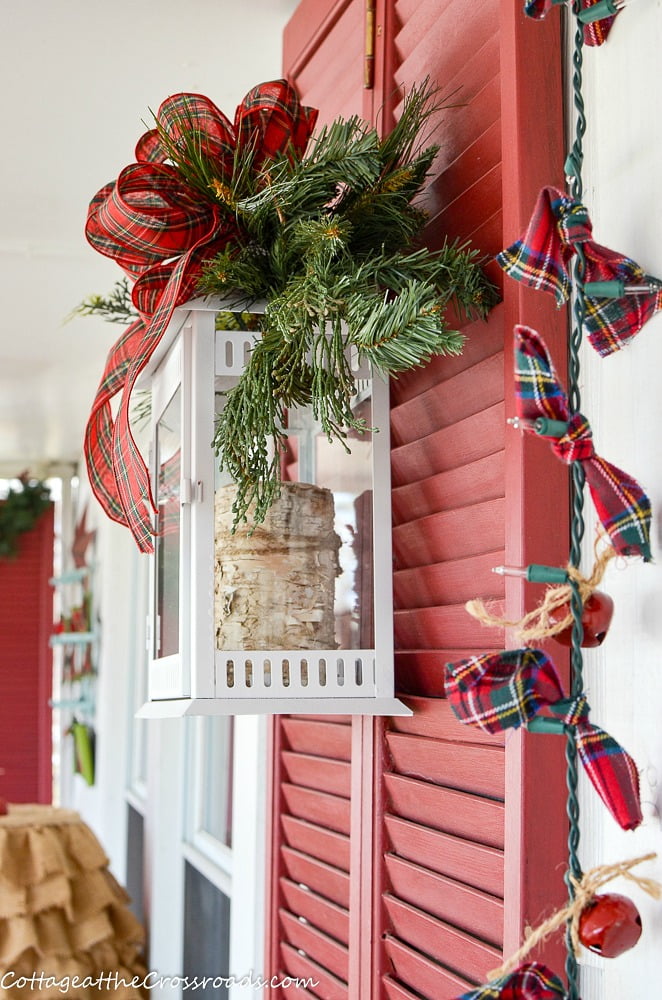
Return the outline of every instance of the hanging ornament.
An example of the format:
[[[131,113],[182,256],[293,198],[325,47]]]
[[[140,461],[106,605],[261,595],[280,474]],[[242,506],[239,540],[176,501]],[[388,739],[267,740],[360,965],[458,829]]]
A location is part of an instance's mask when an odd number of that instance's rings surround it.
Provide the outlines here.
[[[585,695],[567,699],[554,665],[542,650],[524,648],[491,654],[482,654],[446,665],[445,692],[452,709],[461,723],[474,725],[491,734],[527,725],[531,731],[569,733],[573,736],[580,760],[591,783],[616,822],[624,829],[635,829],[642,821],[639,793],[639,778],[635,762],[617,741],[589,720],[589,708]],[[552,714],[535,719],[545,708]]]
[[[585,310],[583,321],[590,343],[602,357],[624,346],[662,306],[662,281],[647,274],[635,261],[593,241],[591,221],[585,206],[556,188],[549,185],[540,191],[530,223],[524,236],[497,255],[496,261],[510,277],[534,288],[553,293],[559,307],[569,299],[571,284],[568,264],[580,245],[584,256],[583,291]]]
[[[571,414],[565,393],[559,381],[545,343],[537,332],[519,324],[515,329],[515,371],[517,423],[526,431],[550,438],[554,453],[568,465],[576,461],[581,463],[598,516],[617,553],[628,556],[641,555],[645,561],[651,561],[650,538],[651,507],[649,499],[636,481],[627,474],[598,456],[593,446],[591,428],[582,413]]]
[[[483,624],[488,626],[514,629],[519,639],[525,644],[534,644],[549,638],[555,638],[564,645],[571,641],[574,619],[571,609],[572,583],[576,586],[583,605],[582,620],[583,630],[582,647],[599,646],[606,636],[613,613],[613,600],[597,588],[603,577],[608,564],[617,554],[613,546],[607,545],[598,552],[598,541],[604,537],[601,533],[596,540],[594,568],[587,578],[574,567],[569,565],[566,569],[535,564],[526,567],[500,566],[494,567],[492,571],[500,575],[517,576],[531,582],[556,584],[546,588],[542,601],[534,608],[517,621],[506,619],[490,610],[481,599],[472,599],[465,604],[465,610]]]
[[[628,897],[615,893],[595,894],[579,915],[578,934],[581,944],[589,950],[606,958],[614,958],[635,946],[641,936],[642,924],[640,915],[635,905]]]
[[[598,895],[598,890],[615,879],[621,877],[632,882],[653,899],[659,900],[662,895],[662,886],[655,880],[633,874],[633,868],[646,861],[654,860],[657,856],[654,852],[627,861],[598,866],[585,873],[579,878],[568,875],[574,893],[573,898],[562,908],[529,932],[523,945],[498,968],[488,973],[489,979],[501,983],[515,969],[519,970],[525,957],[562,927],[568,926],[570,939],[575,953],[579,951],[582,941],[580,929],[583,916],[587,927],[591,929],[591,912],[594,905],[600,906],[600,899],[621,898],[612,894]],[[599,909],[595,924],[595,939],[606,945],[607,939],[623,916],[628,928],[614,934],[614,949],[627,940],[631,941],[622,951],[635,944],[641,931],[640,920],[637,924],[638,914],[633,904],[622,909],[615,903],[605,907],[602,920]],[[476,993],[476,997],[500,997],[504,994],[489,992],[484,994]],[[459,1000],[473,1000],[473,993]],[[505,994],[506,996],[519,996],[519,994]],[[603,925],[602,931],[597,930],[599,925]]]
[[[614,605],[613,599],[607,594],[596,589],[583,603],[581,619],[582,627],[582,637],[581,646],[585,648],[595,648],[600,646],[606,637],[613,615]],[[554,638],[560,643],[568,647],[572,646],[572,622],[554,634]],[[572,617],[569,603],[565,603],[558,608],[557,615],[562,621]],[[550,618],[554,623],[554,614]]]

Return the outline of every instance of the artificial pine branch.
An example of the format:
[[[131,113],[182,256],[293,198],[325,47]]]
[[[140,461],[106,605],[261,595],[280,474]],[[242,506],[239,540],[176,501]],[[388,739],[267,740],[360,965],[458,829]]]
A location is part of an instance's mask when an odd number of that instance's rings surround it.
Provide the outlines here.
[[[116,282],[109,294],[105,296],[94,294],[89,296],[73,309],[65,319],[65,323],[76,317],[98,316],[107,322],[128,324],[137,318],[137,313],[131,299],[131,290],[127,279],[123,278]]]
[[[469,317],[485,316],[496,296],[480,269],[476,252],[465,245],[447,244],[437,253],[416,245],[427,218],[413,201],[425,180],[437,151],[422,134],[439,107],[437,90],[426,82],[407,96],[396,128],[382,140],[371,126],[355,117],[337,121],[321,130],[305,159],[282,157],[259,175],[251,192],[234,202],[241,221],[241,236],[205,268],[199,288],[205,294],[233,295],[236,302],[267,299],[259,338],[238,384],[228,393],[217,425],[214,444],[222,465],[236,482],[235,523],[246,516],[252,502],[254,523],[259,523],[279,490],[280,456],[285,444],[286,414],[292,407],[310,405],[325,434],[344,443],[348,433],[366,430],[351,408],[355,386],[347,355],[351,347],[371,363],[374,373],[388,376],[423,364],[436,354],[457,354],[464,340],[459,331],[450,329],[444,312],[449,304]]]

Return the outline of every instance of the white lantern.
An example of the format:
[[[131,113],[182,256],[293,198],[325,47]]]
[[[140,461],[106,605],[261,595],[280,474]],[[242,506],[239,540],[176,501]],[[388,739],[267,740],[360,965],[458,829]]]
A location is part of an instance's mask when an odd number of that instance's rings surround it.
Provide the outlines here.
[[[389,421],[388,384],[356,365],[353,410],[365,417],[366,431],[348,438],[349,453],[339,441],[330,442],[307,408],[289,411],[281,493],[262,524],[233,525],[234,484],[221,476],[212,445],[215,423],[227,391],[238,382],[257,334],[251,331],[217,329],[217,315],[233,308],[218,300],[194,300],[176,311],[146,374],[151,393],[151,440],[150,473],[158,510],[152,572],[149,642],[148,701],[139,714],[154,717],[213,714],[308,713],[399,715],[411,713],[394,695]],[[251,313],[263,313],[263,306],[251,305]]]

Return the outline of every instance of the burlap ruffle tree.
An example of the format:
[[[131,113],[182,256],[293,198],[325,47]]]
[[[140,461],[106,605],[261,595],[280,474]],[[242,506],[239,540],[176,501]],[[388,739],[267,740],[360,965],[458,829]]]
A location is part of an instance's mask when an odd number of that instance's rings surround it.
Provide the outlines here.
[[[69,996],[80,998],[99,995],[98,977],[109,977],[114,997],[120,1000],[145,996],[141,984],[146,974],[143,958],[145,931],[128,907],[129,897],[108,870],[108,858],[95,836],[74,811],[31,805],[10,807],[10,813],[0,818],[0,983],[0,997],[22,996],[32,987],[24,985],[21,977],[35,977],[40,997]],[[66,988],[74,977],[91,984]]]

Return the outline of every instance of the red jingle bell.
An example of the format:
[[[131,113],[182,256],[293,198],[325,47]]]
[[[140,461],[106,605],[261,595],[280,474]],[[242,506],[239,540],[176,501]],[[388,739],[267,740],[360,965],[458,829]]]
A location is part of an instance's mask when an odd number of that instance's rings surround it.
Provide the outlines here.
[[[607,633],[613,615],[614,603],[611,597],[605,593],[597,590],[592,592],[584,603],[582,616],[583,634],[581,646],[587,648],[597,647],[601,645]],[[572,626],[568,627],[555,634],[554,638],[563,645],[571,646]],[[566,603],[556,610],[554,616],[549,615],[552,620],[563,620],[570,611],[570,605]]]
[[[588,950],[607,958],[614,958],[633,947],[638,941],[642,931],[641,917],[636,907],[629,898],[615,893],[607,893],[594,896],[592,900],[582,911],[579,918],[578,929],[579,940]]]

